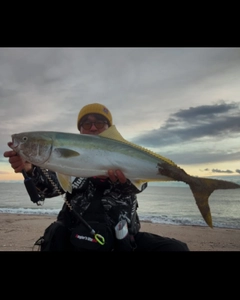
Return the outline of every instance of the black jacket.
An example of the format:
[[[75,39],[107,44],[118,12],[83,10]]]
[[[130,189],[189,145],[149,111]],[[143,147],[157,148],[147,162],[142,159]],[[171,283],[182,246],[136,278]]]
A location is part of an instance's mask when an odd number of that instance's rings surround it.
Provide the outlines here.
[[[127,182],[123,184],[118,181],[114,183],[109,179],[102,179],[94,177],[89,178],[74,178],[72,185],[72,193],[66,192],[66,199],[68,204],[87,221],[98,219],[100,214],[104,213],[104,217],[108,224],[115,227],[118,222],[124,219],[127,221],[130,234],[134,235],[140,230],[140,223],[137,211],[138,204],[136,194],[141,193],[147,186],[146,182],[142,187],[140,192],[127,178]],[[43,199],[57,196],[65,193],[61,187],[54,172],[50,171],[44,172],[41,168],[34,166],[32,174],[32,178],[39,193]],[[68,205],[64,203],[61,211],[60,211],[57,219],[66,223],[69,226],[73,228],[76,221],[71,212]]]

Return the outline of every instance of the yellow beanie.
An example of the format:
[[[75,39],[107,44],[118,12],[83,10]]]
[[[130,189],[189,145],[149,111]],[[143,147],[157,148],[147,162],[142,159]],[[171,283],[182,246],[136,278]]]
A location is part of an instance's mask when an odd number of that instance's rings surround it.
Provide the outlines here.
[[[83,107],[80,111],[78,115],[77,124],[78,129],[80,130],[80,122],[83,117],[88,114],[99,114],[103,116],[109,121],[111,127],[112,125],[112,117],[111,113],[104,105],[97,103],[92,103],[94,104],[89,104]]]

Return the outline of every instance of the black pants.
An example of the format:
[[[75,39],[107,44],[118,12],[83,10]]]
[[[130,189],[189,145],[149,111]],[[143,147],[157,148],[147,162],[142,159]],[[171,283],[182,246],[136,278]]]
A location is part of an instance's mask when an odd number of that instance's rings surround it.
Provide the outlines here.
[[[135,239],[136,247],[135,252],[139,251],[151,251],[155,252],[166,251],[189,251],[187,244],[181,241],[177,240],[173,238],[163,237],[152,233],[144,232],[139,232],[135,235]]]
[[[56,221],[49,225],[46,229],[43,236],[39,239],[41,239],[40,247],[40,251],[71,251],[70,236],[68,229],[64,226],[62,222]]]
[[[134,236],[136,246],[134,250],[135,252],[146,251],[158,252],[163,251],[189,251],[187,244],[178,240],[172,238],[164,237],[154,234],[146,232],[139,232]],[[77,251],[70,242],[70,235],[67,229],[62,223],[58,221],[51,224],[45,231],[43,239],[43,243],[41,245],[41,251]],[[122,245],[125,247],[117,247],[116,251],[133,251],[132,247],[128,247],[128,242],[127,245]]]

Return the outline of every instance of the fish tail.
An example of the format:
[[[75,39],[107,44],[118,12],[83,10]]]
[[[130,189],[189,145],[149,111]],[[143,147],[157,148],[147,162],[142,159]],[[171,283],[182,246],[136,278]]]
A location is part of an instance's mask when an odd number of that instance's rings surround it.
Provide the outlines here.
[[[190,183],[189,181],[189,185],[196,202],[196,204],[203,218],[209,227],[213,228],[213,226],[211,212],[209,204],[209,198],[213,191],[215,190],[208,181],[203,178],[195,178],[198,180],[192,180],[194,179],[193,177]]]
[[[203,218],[209,227],[213,228],[212,219],[209,203],[208,204],[209,197],[215,190],[220,189],[233,189],[240,188],[240,185],[233,182],[223,180],[204,178],[191,176],[182,169],[178,167],[176,168],[167,164],[160,163],[162,164],[158,164],[159,168],[159,173],[163,175],[168,176],[174,180],[184,182],[189,185],[195,199],[200,212]]]
[[[213,192],[214,191],[218,189],[231,189],[240,188],[240,185],[237,184],[233,182],[215,179],[203,178],[194,177],[190,176],[191,178],[189,182],[188,183],[195,199],[198,207],[205,221],[211,228],[213,227],[212,222],[212,218],[209,203],[208,201],[209,197]]]

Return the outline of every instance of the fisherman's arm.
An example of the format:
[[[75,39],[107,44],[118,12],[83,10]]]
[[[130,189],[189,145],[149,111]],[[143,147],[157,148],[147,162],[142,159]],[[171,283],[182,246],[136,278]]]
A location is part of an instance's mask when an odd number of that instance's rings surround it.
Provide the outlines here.
[[[58,196],[64,193],[64,192],[59,183],[57,178],[56,173],[49,170],[43,170],[39,167],[33,165],[32,168],[31,172],[28,172],[28,176],[31,178],[39,193],[45,198],[49,198],[53,197]]]
[[[57,196],[61,193],[62,195],[64,192],[60,186],[56,177],[56,174],[53,172],[47,171],[47,176],[45,175],[41,169],[41,168],[35,166],[30,163],[23,161],[21,157],[15,152],[15,151],[11,150],[9,151],[5,151],[4,153],[4,157],[7,157],[11,166],[14,170],[15,173],[19,173],[25,170],[27,174],[32,180],[37,189],[37,192],[43,197],[49,198],[52,197]],[[12,142],[9,142],[7,146],[11,146]],[[54,182],[54,187],[53,185],[50,181]]]
[[[10,158],[8,160],[11,165],[11,166],[14,170],[15,173],[23,172],[21,171],[24,170],[28,173],[31,172],[32,168],[32,164],[27,162],[24,162],[22,159],[15,151],[11,150],[12,151],[5,151],[4,153],[4,157]],[[10,144],[9,142],[8,144]]]

